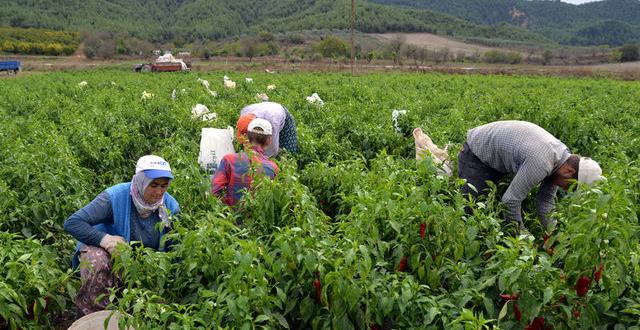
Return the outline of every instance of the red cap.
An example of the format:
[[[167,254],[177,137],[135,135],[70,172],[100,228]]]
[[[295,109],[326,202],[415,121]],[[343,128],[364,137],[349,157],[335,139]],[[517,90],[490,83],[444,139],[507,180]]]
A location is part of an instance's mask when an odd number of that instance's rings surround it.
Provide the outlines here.
[[[248,127],[250,122],[254,120],[257,117],[253,114],[248,114],[241,116],[238,121],[236,126],[237,128],[236,134],[239,141],[242,142],[248,131]]]

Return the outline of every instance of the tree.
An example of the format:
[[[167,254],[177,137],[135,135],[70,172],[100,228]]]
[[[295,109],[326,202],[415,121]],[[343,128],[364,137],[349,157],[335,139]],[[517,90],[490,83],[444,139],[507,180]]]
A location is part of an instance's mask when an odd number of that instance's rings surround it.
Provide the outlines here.
[[[245,38],[240,41],[240,53],[245,57],[249,58],[250,63],[251,62],[253,57],[255,57],[258,51],[257,42],[254,38]]]
[[[549,51],[548,49],[543,52],[542,57],[543,65],[545,65],[549,64],[552,58],[553,58],[553,54],[550,49]]]
[[[369,51],[366,55],[365,58],[367,62],[367,64],[370,64],[372,60],[373,60],[377,58],[377,56],[376,52],[372,50],[373,51]]]
[[[261,42],[271,42],[275,41],[275,37],[272,33],[263,31],[259,33],[258,38]]]
[[[396,34],[396,36],[391,40],[390,45],[389,44],[392,54],[396,54],[393,56],[394,60],[394,64],[398,64],[402,65],[401,60],[401,51],[406,42],[406,36],[403,34]]]
[[[414,60],[414,64],[416,67],[417,69],[418,65],[418,49],[416,46],[412,45],[408,45],[406,48],[406,56],[408,59],[412,59]]]
[[[325,58],[333,58],[344,57],[348,56],[349,52],[349,46],[346,41],[342,39],[335,36],[328,36],[323,40],[319,42],[316,46],[317,51]]]
[[[299,45],[304,44],[305,40],[305,38],[303,34],[299,33],[292,33],[286,35],[285,39],[287,43],[295,45]]]
[[[85,39],[85,46],[84,51],[86,56],[90,59],[96,57],[107,58],[111,58],[115,53],[116,49],[116,45],[115,41],[111,35],[107,33],[97,33],[93,34],[89,34]]]
[[[619,48],[620,54],[620,62],[636,61],[640,59],[640,53],[639,48],[637,44],[627,44]]]

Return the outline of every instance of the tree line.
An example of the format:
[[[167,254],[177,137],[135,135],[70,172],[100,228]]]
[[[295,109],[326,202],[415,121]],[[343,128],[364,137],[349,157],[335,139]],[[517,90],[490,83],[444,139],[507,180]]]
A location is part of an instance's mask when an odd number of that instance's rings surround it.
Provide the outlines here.
[[[540,34],[560,44],[577,45],[581,46],[607,44],[614,46],[620,46],[626,43],[640,41],[640,2],[636,0],[607,0],[588,3],[578,6],[559,1],[496,0],[423,0],[419,1],[411,0],[369,0],[373,2],[404,8],[423,9],[431,9],[479,24],[492,25],[504,23],[512,25],[524,27],[530,31]]]
[[[0,51],[8,53],[38,55],[70,55],[77,49],[80,42],[80,35],[76,32],[54,31],[53,30],[29,28],[30,29],[12,28],[6,28],[0,28]]]
[[[236,0],[231,2],[222,0],[195,0],[173,1],[156,0],[110,1],[106,4],[98,0],[41,0],[37,3],[9,0],[0,14],[0,26],[5,26],[91,32],[126,33],[135,38],[155,43],[170,42],[180,39],[190,43],[200,40],[223,40],[261,31],[277,32],[318,29],[345,29],[349,27],[350,1],[346,0]],[[429,10],[401,8],[376,4],[365,1],[357,1],[357,29],[362,32],[428,32],[456,36],[494,37],[504,39],[537,42],[550,42],[545,37],[512,25],[503,24],[496,27],[471,22]]]

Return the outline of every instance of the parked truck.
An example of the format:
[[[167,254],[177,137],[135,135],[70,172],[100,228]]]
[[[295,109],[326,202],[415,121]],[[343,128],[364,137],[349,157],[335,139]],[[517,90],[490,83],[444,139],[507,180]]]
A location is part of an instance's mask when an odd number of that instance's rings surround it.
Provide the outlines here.
[[[189,71],[191,66],[191,62],[190,58],[180,59],[176,59],[170,54],[166,54],[157,58],[154,63],[138,64],[134,66],[134,71],[139,72],[162,72],[185,71]]]
[[[21,65],[20,61],[0,61],[0,72],[5,71],[10,72],[14,72],[12,73],[16,74],[21,71]]]

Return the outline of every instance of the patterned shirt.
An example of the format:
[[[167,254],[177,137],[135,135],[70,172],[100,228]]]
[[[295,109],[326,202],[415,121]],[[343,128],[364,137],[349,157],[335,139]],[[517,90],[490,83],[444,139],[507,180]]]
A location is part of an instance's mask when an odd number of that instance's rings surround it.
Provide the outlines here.
[[[284,107],[278,103],[272,102],[262,102],[260,103],[252,104],[245,107],[241,110],[241,116],[248,114],[252,114],[259,118],[269,121],[272,126],[272,143],[265,148],[264,152],[267,157],[272,157],[278,154],[279,150],[279,141],[280,133],[284,127],[286,119],[286,111]]]
[[[249,156],[246,152],[225,155],[220,163],[216,172],[212,180],[212,193],[216,195],[221,196],[224,192],[223,202],[230,206],[236,205],[243,195],[245,190],[250,188],[253,178],[252,173],[254,169],[256,174],[264,174],[273,179],[279,171],[278,166],[272,161],[265,156],[263,149],[257,146],[252,146],[249,152],[252,155],[250,163]]]
[[[502,198],[502,202],[508,206],[508,218],[522,222],[521,206],[522,202],[536,185],[541,184],[537,197],[538,215],[545,223],[547,215],[554,207],[557,188],[552,182],[550,177],[570,156],[568,148],[560,141],[544,129],[532,123],[521,121],[498,121],[471,129],[467,134],[467,142],[472,152],[486,165],[500,172],[507,174],[516,174]]]

